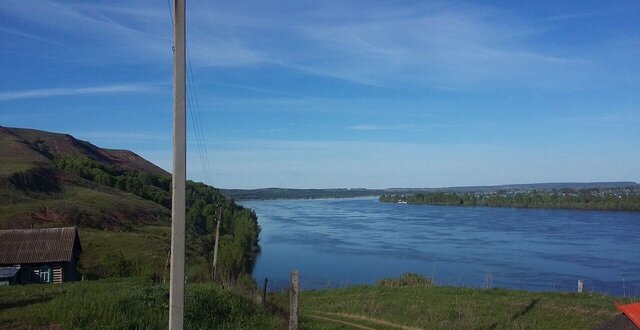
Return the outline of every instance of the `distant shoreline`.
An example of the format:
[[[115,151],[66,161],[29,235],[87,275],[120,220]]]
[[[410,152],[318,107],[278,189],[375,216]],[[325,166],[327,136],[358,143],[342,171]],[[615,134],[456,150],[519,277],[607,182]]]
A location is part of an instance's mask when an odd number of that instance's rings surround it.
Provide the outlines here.
[[[302,197],[271,197],[249,198],[233,198],[235,202],[248,201],[262,201],[273,200],[271,201],[280,200],[309,200],[332,199],[347,199],[370,198],[378,198],[382,196],[381,194],[377,194],[373,195],[351,196],[324,196]]]
[[[484,193],[464,193],[442,192],[423,193],[408,195],[384,195],[379,197],[379,201],[385,203],[411,204],[418,205],[453,206],[500,207],[513,208],[583,210],[600,211],[613,211],[640,212],[640,188],[627,188],[601,189],[593,188],[589,189],[570,190],[572,189],[522,192],[516,192],[512,191]]]
[[[521,209],[544,210],[559,210],[582,211],[596,211],[619,212],[624,212],[639,213],[640,210],[633,210],[611,209],[582,208],[556,207],[542,207],[512,206],[504,205],[506,206],[484,205],[471,205],[447,204],[439,203],[441,204],[419,203],[407,203],[403,205],[420,205],[439,206],[466,207],[489,208],[504,208]],[[380,201],[381,203],[396,204],[392,202],[388,202]]]
[[[263,200],[286,199],[303,199],[336,198],[375,197],[386,195],[411,195],[423,193],[445,192],[450,193],[489,193],[502,191],[527,192],[538,190],[569,189],[590,189],[594,188],[601,189],[633,188],[640,189],[640,184],[628,181],[621,181],[617,182],[583,182],[547,183],[517,184],[486,186],[467,186],[432,188],[385,188],[381,189],[353,188],[309,189],[287,188],[234,189],[220,189],[221,193],[228,197],[238,200]]]

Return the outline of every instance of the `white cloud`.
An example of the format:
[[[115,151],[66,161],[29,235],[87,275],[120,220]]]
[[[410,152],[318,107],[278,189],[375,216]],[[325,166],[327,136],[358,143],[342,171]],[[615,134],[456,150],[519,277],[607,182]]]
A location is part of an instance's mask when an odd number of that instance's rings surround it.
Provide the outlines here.
[[[157,90],[154,86],[142,83],[140,84],[121,84],[100,86],[73,88],[58,88],[38,89],[15,91],[8,91],[0,92],[0,101],[6,101],[23,99],[44,98],[62,96],[69,96],[95,94],[108,94],[131,93],[136,93],[151,92]]]
[[[173,41],[171,14],[166,3],[148,2],[131,2],[102,4],[74,3],[45,0],[35,0],[28,2],[10,2],[0,8],[1,13],[40,28],[34,29],[34,37],[47,38],[73,48],[75,61],[103,63],[135,63],[171,62]],[[244,45],[243,40],[218,33],[219,24],[227,24],[228,20],[218,21],[197,13],[203,8],[199,8],[189,14],[187,39],[191,59],[200,66],[242,66],[259,64],[263,62],[258,51]],[[43,31],[47,31],[46,35],[35,36]],[[76,47],[79,41],[85,47]],[[69,47],[60,51],[69,52]],[[49,52],[56,51],[50,48]]]
[[[405,130],[414,129],[417,127],[410,125],[378,125],[366,124],[362,124],[360,125],[350,126],[349,128],[350,130],[363,131],[367,131],[388,130]]]
[[[95,144],[99,144],[103,142],[109,142],[111,145],[124,142],[133,143],[149,143],[168,142],[172,141],[172,132],[145,132],[135,131],[137,132],[125,131],[120,132],[114,131],[91,131],[87,132],[74,132],[75,136],[80,139],[87,140]]]
[[[254,2],[214,3],[195,0],[189,4],[187,36],[194,67],[257,67],[268,66],[377,86],[391,87],[409,85],[426,86],[441,89],[484,88],[496,86],[522,86],[561,89],[576,85],[587,86],[598,81],[597,67],[606,65],[606,59],[591,59],[589,53],[572,45],[538,41],[541,35],[560,32],[555,19],[531,21],[523,18],[523,14],[488,6],[454,3],[434,2],[400,6],[370,2],[365,5],[349,1],[331,2],[305,2],[258,4]],[[58,2],[47,0],[10,3],[0,9],[1,13],[53,32],[45,36],[38,36],[35,31],[28,31],[31,36],[63,42],[71,35],[74,42],[79,38],[86,45],[75,58],[86,61],[109,62],[135,61],[139,62],[170,61],[172,36],[169,10],[165,3],[148,2],[95,4]],[[566,13],[563,17],[581,16],[585,13]],[[603,46],[608,54],[619,52]]]
[[[302,28],[304,38],[311,40],[316,47],[313,51],[320,49],[331,56],[331,60],[315,62],[311,65],[316,72],[324,70],[327,75],[378,84],[418,83],[441,87],[455,86],[462,87],[484,83],[549,84],[556,80],[567,81],[565,77],[558,75],[558,71],[579,73],[589,61],[571,56],[557,55],[559,51],[549,46],[545,47],[535,46],[531,39],[548,28],[529,24],[508,12],[477,6],[435,6],[428,5],[415,7],[412,11],[390,16],[375,15],[357,16],[330,23],[309,24]],[[350,8],[349,13],[358,13],[354,8]]]

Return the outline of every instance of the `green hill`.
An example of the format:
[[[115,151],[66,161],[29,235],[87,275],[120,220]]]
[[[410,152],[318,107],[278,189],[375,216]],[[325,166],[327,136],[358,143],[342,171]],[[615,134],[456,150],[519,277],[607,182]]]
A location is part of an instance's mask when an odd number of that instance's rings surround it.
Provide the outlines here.
[[[84,251],[80,261],[80,270],[88,278],[99,278],[117,276],[150,276],[163,279],[167,272],[167,260],[170,244],[171,177],[169,173],[130,151],[103,149],[88,142],[76,139],[70,135],[30,129],[0,127],[0,229],[67,226],[72,225],[79,226]],[[188,181],[187,186],[187,274],[190,280],[209,280],[211,276],[211,264],[215,230],[215,216],[218,205],[222,210],[221,234],[218,277],[227,282],[235,282],[239,275],[248,273],[258,246],[259,227],[254,212],[237,205],[231,200],[221,195],[217,189],[204,184]]]

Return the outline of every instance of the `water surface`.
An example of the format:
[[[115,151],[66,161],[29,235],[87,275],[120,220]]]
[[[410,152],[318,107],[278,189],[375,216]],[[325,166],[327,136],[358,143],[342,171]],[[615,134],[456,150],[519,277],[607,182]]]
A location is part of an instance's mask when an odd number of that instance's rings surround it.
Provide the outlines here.
[[[252,274],[261,285],[268,276],[270,289],[278,289],[287,286],[289,271],[299,269],[302,289],[333,287],[371,283],[380,278],[414,272],[433,278],[438,285],[460,285],[472,287],[500,287],[533,290],[555,290],[572,291],[576,289],[578,279],[584,279],[585,289],[615,295],[640,296],[640,213],[628,212],[499,208],[391,204],[378,202],[376,198],[285,200],[243,201],[243,205],[256,211],[262,231],[260,237],[261,251]]]

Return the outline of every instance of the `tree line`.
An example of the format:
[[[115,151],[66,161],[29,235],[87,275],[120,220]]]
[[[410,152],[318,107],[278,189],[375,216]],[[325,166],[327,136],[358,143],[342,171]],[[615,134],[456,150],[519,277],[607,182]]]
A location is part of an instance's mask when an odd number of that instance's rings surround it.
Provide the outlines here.
[[[379,198],[380,202],[399,203],[445,205],[481,206],[527,208],[555,208],[578,209],[607,210],[640,211],[640,190],[636,188],[603,189],[593,188],[591,189],[557,189],[545,191],[534,191],[524,192],[502,191],[491,193],[463,193],[445,192],[423,193],[411,195],[384,195]]]

